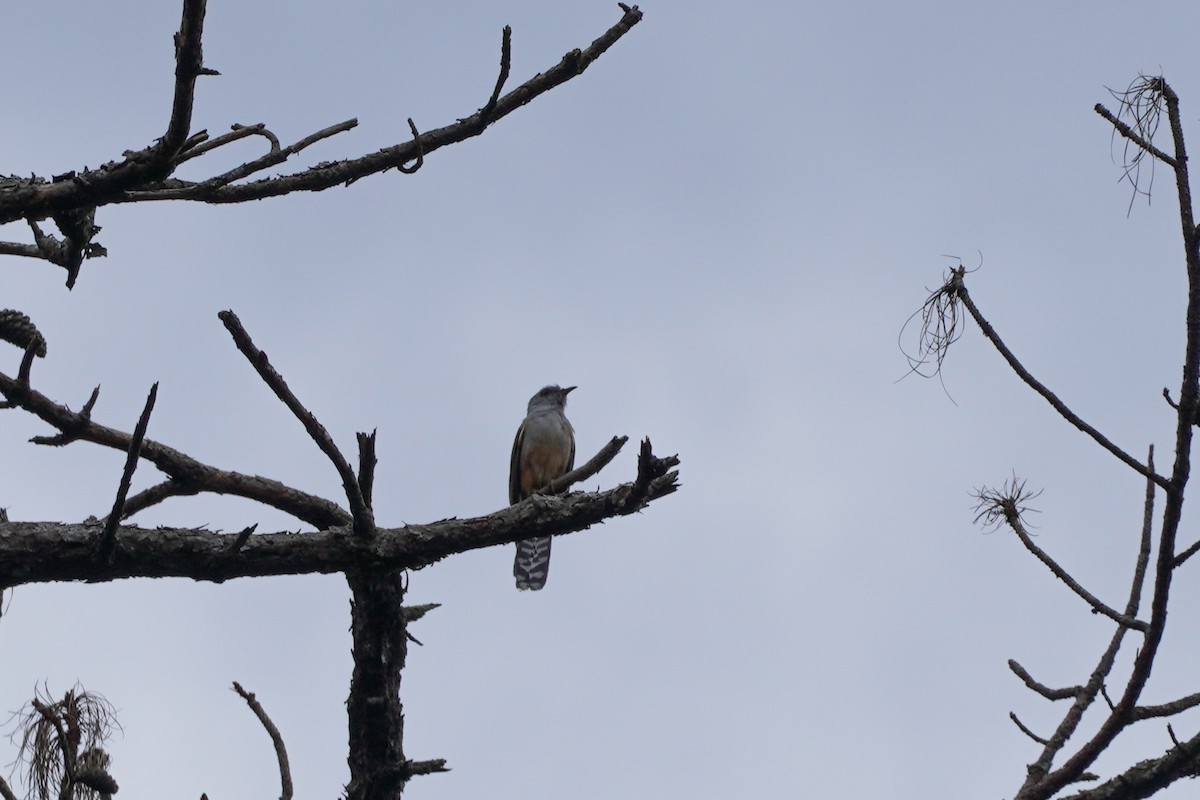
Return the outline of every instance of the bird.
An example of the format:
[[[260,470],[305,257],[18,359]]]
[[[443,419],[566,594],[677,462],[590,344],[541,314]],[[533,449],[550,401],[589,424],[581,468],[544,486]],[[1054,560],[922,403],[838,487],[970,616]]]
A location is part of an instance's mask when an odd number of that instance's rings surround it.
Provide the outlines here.
[[[515,504],[542,490],[555,480],[573,469],[575,454],[574,430],[564,413],[567,395],[577,387],[562,387],[550,385],[541,389],[529,400],[526,417],[519,427],[514,441],[510,463],[509,502]],[[517,588],[521,590],[541,590],[547,579],[551,545],[550,536],[517,541],[513,572]]]

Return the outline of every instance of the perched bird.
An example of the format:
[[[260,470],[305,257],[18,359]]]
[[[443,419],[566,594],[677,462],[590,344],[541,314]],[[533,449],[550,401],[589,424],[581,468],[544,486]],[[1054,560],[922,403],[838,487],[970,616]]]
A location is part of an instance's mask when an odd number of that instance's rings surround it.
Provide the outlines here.
[[[555,384],[540,390],[529,400],[526,417],[518,429],[513,447],[510,466],[509,497],[510,504],[515,504],[546,487],[553,481],[573,469],[575,452],[574,430],[565,415],[566,395],[577,387],[561,388]],[[544,587],[547,578],[551,544],[550,536],[518,541],[513,571],[518,589],[538,590]]]

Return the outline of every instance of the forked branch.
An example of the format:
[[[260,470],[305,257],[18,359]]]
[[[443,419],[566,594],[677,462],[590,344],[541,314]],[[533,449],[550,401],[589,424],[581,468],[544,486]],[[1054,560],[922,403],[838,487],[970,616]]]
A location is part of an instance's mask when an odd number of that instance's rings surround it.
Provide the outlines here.
[[[409,119],[410,140],[361,156],[326,162],[284,175],[259,178],[246,184],[238,182],[279,165],[312,144],[357,127],[355,118],[333,124],[284,147],[265,124],[234,125],[230,133],[210,139],[206,130],[190,134],[197,77],[220,74],[203,66],[202,41],[205,0],[184,0],[181,27],[175,38],[176,70],[172,109],[166,133],[152,145],[94,169],[72,171],[50,178],[0,177],[0,224],[26,219],[34,235],[34,244],[0,242],[0,254],[40,258],[68,269],[67,287],[73,287],[84,259],[107,254],[93,238],[100,228],[94,225],[96,209],[110,204],[166,200],[185,200],[212,203],[239,203],[304,191],[320,191],[392,169],[411,175],[433,151],[479,135],[499,120],[583,72],[643,18],[638,7],[621,3],[622,18],[586,48],[570,50],[558,63],[502,95],[511,69],[511,29],[506,27],[502,35],[500,69],[493,91],[481,108],[451,124],[421,133]],[[248,136],[263,136],[269,143],[268,153],[208,179],[192,182],[171,177],[181,164]],[[41,231],[38,221],[53,217],[63,236],[61,241]]]

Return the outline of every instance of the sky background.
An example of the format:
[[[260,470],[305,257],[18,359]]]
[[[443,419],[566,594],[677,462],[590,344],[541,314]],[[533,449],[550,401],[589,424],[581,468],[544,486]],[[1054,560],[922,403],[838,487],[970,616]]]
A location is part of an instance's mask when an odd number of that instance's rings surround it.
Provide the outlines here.
[[[410,601],[444,604],[418,624],[403,679],[408,757],[448,759],[453,772],[412,782],[410,797],[757,797],[1012,796],[1039,748],[1013,726],[1009,711],[1046,736],[1064,711],[1028,691],[1005,666],[1012,657],[1052,687],[1083,682],[1112,631],[1005,532],[974,527],[971,491],[1018,476],[1038,490],[1037,541],[1112,606],[1125,602],[1145,484],[1023,386],[973,327],[951,351],[940,382],[910,376],[896,340],[906,319],[962,257],[974,299],[1028,368],[1119,445],[1168,469],[1175,420],[1159,393],[1180,379],[1185,282],[1171,174],[1159,169],[1149,205],[1121,182],[1121,145],[1091,108],[1142,73],[1163,73],[1180,94],[1193,150],[1200,148],[1200,56],[1195,5],[888,3],[658,1],[644,3],[645,19],[587,72],[467,142],[432,154],[418,174],[373,176],[348,188],[224,208],[180,203],[104,207],[97,217],[109,258],[87,262],[73,293],[45,262],[11,258],[0,265],[0,306],[27,312],[50,342],[34,386],[77,409],[99,383],[98,422],[130,430],[152,382],[161,382],[149,436],[205,461],[341,499],[336,472],[234,348],[216,313],[229,307],[347,453],[357,431],[379,428],[376,519],[388,526],[491,513],[505,504],[510,443],[530,395],[547,383],[578,385],[568,408],[583,459],[619,433],[632,443],[587,489],[633,479],[637,438],[681,457],[682,490],[642,512],[557,541],[547,590],[516,592],[509,547],[474,551],[410,575]],[[345,701],[351,666],[347,585],[335,575],[198,583],[181,580],[19,587],[0,625],[0,711],[17,711],[41,684],[58,696],[77,681],[115,704],[125,733],[110,745],[122,797],[275,797],[279,782],[269,739],[229,684],[254,690],[286,738],[299,798],[336,798],[347,779]],[[591,41],[621,17],[615,3],[538,0],[307,3],[210,1],[204,37],[206,64],[223,75],[198,82],[195,129],[264,122],[286,143],[353,116],[361,126],[308,149],[289,168],[361,154],[408,138],[406,117],[425,130],[450,123],[484,104],[496,79],[501,27],[513,26],[512,87]],[[3,173],[52,175],[118,158],[163,133],[169,113],[178,4],[117,0],[104,3],[5,4]],[[0,502],[15,520],[78,520],[110,509],[124,455],[82,443],[60,450],[26,444],[48,428],[27,414],[0,415]],[[1180,573],[1166,642],[1144,700],[1156,704],[1198,690],[1200,562]],[[178,498],[134,519],[140,524],[297,530],[295,520],[235,498]],[[1096,766],[1105,776],[1170,747],[1164,724],[1147,721]],[[188,164],[179,176],[201,179],[261,153],[251,139]],[[1174,722],[1180,737],[1200,727],[1196,712]],[[24,225],[8,225],[0,239],[29,241]],[[14,373],[21,354],[8,347],[0,368]],[[144,464],[134,489],[159,478]],[[1186,514],[1183,542],[1200,535]]]

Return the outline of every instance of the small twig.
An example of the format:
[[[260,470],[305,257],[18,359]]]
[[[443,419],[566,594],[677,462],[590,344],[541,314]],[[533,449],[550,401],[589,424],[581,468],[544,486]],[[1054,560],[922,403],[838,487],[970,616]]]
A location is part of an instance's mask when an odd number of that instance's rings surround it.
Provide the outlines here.
[[[413,143],[416,149],[415,162],[410,168],[401,163],[397,165],[397,169],[402,173],[407,174],[412,174],[419,170],[424,164],[424,150],[420,135],[412,119],[409,117],[407,121],[413,138]]]
[[[4,779],[2,775],[0,775],[0,797],[4,800],[18,800],[16,796],[11,789],[8,784]]]
[[[352,129],[358,125],[357,118],[353,118],[325,128],[312,134],[285,148],[279,148],[277,138],[269,131],[263,128],[263,135],[268,137],[272,144],[270,151],[260,158],[247,162],[224,173],[192,186],[215,189],[229,184],[255,173],[284,162],[292,155],[298,153],[315,142]],[[128,194],[132,200],[146,199],[135,191]]]
[[[1174,169],[1177,163],[1175,159],[1156,147],[1149,141],[1141,136],[1099,102],[1094,107],[1095,112],[1111,123],[1119,133],[1138,147]]]
[[[189,496],[198,494],[202,491],[202,487],[196,484],[174,478],[169,479],[144,490],[126,499],[123,515],[126,519],[152,506],[162,502],[172,497]]]
[[[280,148],[278,138],[266,128],[264,123],[258,123],[248,126],[234,124],[230,132],[203,142],[191,147],[186,147],[178,160],[181,163],[199,156],[225,145],[251,136],[260,135],[267,139],[270,144],[270,152],[277,152]]]
[[[373,508],[373,488],[375,468],[377,464],[376,451],[376,442],[377,428],[369,434],[362,432],[357,433],[357,437],[359,449],[359,459],[358,482],[364,504],[368,507]]]
[[[37,347],[31,343],[24,353],[18,372],[18,383],[23,387],[27,389],[30,385],[31,373],[31,367],[34,359],[37,355]]]
[[[303,405],[287,385],[280,373],[272,367],[265,353],[256,346],[234,313],[227,310],[219,312],[218,316],[232,336],[238,349],[243,353],[264,381],[302,424],[312,439],[333,464],[341,477],[344,490],[350,506],[356,534],[369,537],[374,531],[374,515],[365,503],[354,472],[324,427]]]
[[[232,556],[239,552],[257,528],[257,522],[241,530],[234,538],[227,549],[225,555]]]
[[[1021,665],[1013,659],[1008,659],[1009,669],[1020,678],[1028,688],[1049,700],[1053,701],[1076,698],[1084,691],[1084,687],[1076,686],[1059,689],[1053,689],[1039,682]]]
[[[614,436],[597,454],[586,463],[563,475],[553,481],[543,490],[542,494],[560,494],[574,484],[584,481],[595,475],[611,462],[628,441],[628,436]]]
[[[1176,556],[1172,563],[1173,568],[1176,568],[1180,566],[1194,555],[1200,550],[1200,540],[1198,540]]]
[[[1048,743],[1048,740],[1035,734],[1026,726],[1022,723],[1015,713],[1010,711],[1009,715],[1011,720],[1016,724],[1018,728],[1030,738],[1036,742],[1044,746]]]
[[[132,478],[140,459],[142,445],[148,425],[149,419],[155,404],[158,385],[156,381],[150,389],[143,409],[132,435],[122,475],[112,509],[107,518],[104,529],[98,544],[98,558],[105,562],[110,562],[115,550],[117,529],[123,517],[124,504],[132,482]]]
[[[1143,584],[1149,564],[1153,538],[1153,523],[1156,489],[1155,482],[1148,477],[1144,496],[1143,521],[1137,559],[1135,563],[1135,570],[1130,593],[1127,601],[1126,614],[1134,617],[1139,610]],[[1154,444],[1149,444],[1148,449],[1147,467],[1151,473],[1155,473],[1154,458]]]
[[[503,88],[510,74],[511,62],[511,37],[512,31],[511,27],[506,25],[503,29],[502,36],[501,61],[499,75],[492,94],[489,100],[481,110],[480,114],[483,119],[487,120],[495,108]]]
[[[409,776],[423,775],[451,771],[446,765],[446,759],[431,759],[422,761],[406,761],[404,765],[404,771]]]
[[[1169,703],[1134,707],[1132,714],[1133,719],[1138,720],[1159,717],[1170,716],[1200,705],[1200,692],[1177,699]]]
[[[281,780],[281,800],[291,800],[293,793],[293,784],[285,746],[281,735],[278,729],[269,717],[253,693],[247,692],[236,680],[233,684],[233,690],[243,698],[269,734],[275,749],[277,756]]]
[[[412,635],[411,631],[408,626],[412,623],[420,619],[430,611],[439,607],[441,603],[430,603],[412,606],[403,606],[402,609],[405,625],[405,633],[408,640],[413,642],[418,645],[423,646],[422,642]]]

